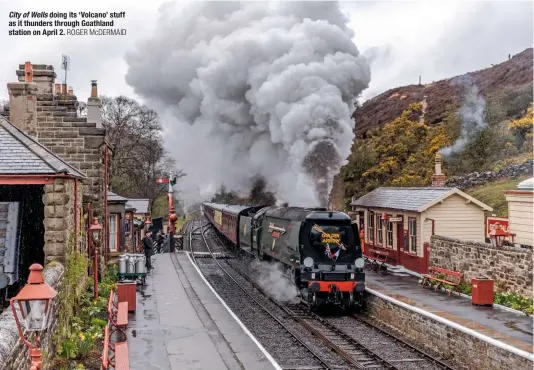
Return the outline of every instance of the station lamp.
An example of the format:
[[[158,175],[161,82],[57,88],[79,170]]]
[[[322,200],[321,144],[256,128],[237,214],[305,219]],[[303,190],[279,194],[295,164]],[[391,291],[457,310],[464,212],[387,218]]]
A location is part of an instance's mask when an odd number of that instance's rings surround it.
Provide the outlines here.
[[[44,280],[42,264],[34,264],[30,266],[30,272],[27,283],[15,297],[11,298],[10,303],[16,323],[21,341],[29,348],[31,360],[31,370],[37,370],[42,368],[42,354],[39,348],[39,333],[48,328],[52,304],[53,299],[57,296],[57,292],[48,284]],[[25,338],[23,328],[28,332],[36,332],[35,345],[32,345],[29,340]]]
[[[150,216],[149,214],[146,218],[144,223],[146,224],[144,225],[151,225],[152,223],[152,221]]]
[[[502,247],[505,239],[508,235],[508,233],[502,229],[501,225],[498,223],[496,223],[494,229],[489,233],[490,239],[491,244],[495,247]]]

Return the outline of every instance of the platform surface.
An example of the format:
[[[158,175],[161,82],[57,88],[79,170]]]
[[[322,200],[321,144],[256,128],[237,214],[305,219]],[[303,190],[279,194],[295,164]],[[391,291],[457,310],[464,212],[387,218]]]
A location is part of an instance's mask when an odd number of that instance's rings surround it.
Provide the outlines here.
[[[237,369],[254,370],[275,369],[259,348],[232,317],[202,279],[183,252],[168,254],[159,254],[155,256],[155,269],[147,276],[145,288],[138,287],[136,312],[130,315],[128,331],[130,370],[168,370],[187,369],[195,370],[208,369],[212,370]]]
[[[366,284],[369,288],[408,304],[422,309],[476,331],[487,336],[528,352],[533,353],[533,318],[524,314],[519,314],[494,307],[472,306],[471,299],[453,294],[449,296],[444,292],[435,292],[433,288],[426,287],[422,289],[418,277],[405,274],[401,276],[391,274],[383,275],[370,270],[366,270]]]

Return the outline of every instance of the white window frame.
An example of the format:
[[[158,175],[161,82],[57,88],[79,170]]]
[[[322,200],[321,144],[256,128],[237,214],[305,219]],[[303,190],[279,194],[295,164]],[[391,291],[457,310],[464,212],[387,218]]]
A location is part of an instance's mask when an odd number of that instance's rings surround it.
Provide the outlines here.
[[[119,215],[117,214],[110,214],[108,217],[108,239],[109,251],[112,252],[118,252],[120,239],[118,231],[119,225]],[[115,228],[113,230],[113,226],[114,224]]]
[[[374,229],[374,212],[368,212],[367,217],[367,228],[368,234],[367,239],[368,237],[368,242],[374,243],[375,242]]]
[[[394,231],[393,222],[387,221],[386,228],[386,245],[391,248],[393,248],[394,237],[393,236]]]
[[[381,214],[376,214],[376,220],[377,240],[377,245],[383,245],[384,243],[383,226],[381,218],[382,217]]]
[[[409,242],[409,249],[411,253],[416,253],[417,251],[417,222],[416,218],[409,218],[408,221],[408,226],[409,234],[408,232]]]

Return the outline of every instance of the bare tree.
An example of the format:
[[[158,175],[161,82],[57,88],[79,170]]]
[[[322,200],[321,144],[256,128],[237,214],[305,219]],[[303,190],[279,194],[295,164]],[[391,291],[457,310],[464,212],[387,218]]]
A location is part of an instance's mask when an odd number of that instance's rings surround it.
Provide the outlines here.
[[[156,184],[156,179],[165,177],[172,173],[177,179],[186,176],[184,172],[176,167],[176,163],[169,155],[163,146],[162,129],[158,114],[153,110],[140,104],[136,101],[127,97],[121,96],[115,98],[101,97],[102,107],[102,122],[107,131],[108,140],[114,149],[111,177],[111,182],[114,189],[123,196],[133,198],[144,198],[149,199],[151,210],[156,199],[167,192],[167,185]]]

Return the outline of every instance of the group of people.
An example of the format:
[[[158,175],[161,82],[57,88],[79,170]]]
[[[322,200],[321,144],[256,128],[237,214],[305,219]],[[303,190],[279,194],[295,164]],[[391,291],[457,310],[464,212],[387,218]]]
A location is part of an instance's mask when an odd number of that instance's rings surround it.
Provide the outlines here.
[[[146,263],[147,272],[149,273],[153,268],[151,262],[151,257],[154,253],[154,249],[161,250],[163,244],[165,240],[165,234],[160,230],[157,231],[157,233],[154,233],[154,228],[150,227],[145,234],[144,238],[142,240],[142,246],[144,251]]]

